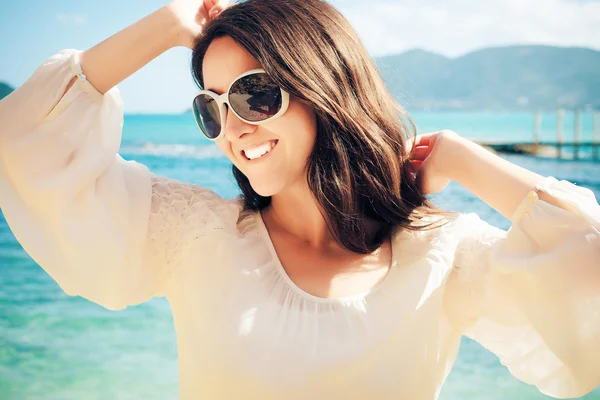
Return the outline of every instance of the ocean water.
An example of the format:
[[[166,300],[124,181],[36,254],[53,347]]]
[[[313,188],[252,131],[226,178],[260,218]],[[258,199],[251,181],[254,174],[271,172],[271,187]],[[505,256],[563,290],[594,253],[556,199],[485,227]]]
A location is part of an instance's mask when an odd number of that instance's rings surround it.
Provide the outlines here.
[[[175,333],[168,303],[162,298],[118,312],[112,312],[81,298],[66,296],[38,265],[27,255],[15,239],[0,212],[0,399],[161,399],[177,399],[177,354]],[[134,159],[147,165],[156,173],[210,187],[225,197],[232,197],[238,193],[227,161],[213,144],[202,139],[190,114],[176,115],[126,115],[121,153],[126,159]],[[486,400],[515,399],[547,399],[536,388],[521,382],[512,376],[496,357],[471,340],[463,339],[458,359],[441,392],[441,400],[477,399]],[[532,139],[534,114],[460,113],[413,113],[420,133],[447,128],[473,139],[503,141]],[[568,180],[589,188],[600,198],[600,162],[589,159],[591,149],[583,149],[582,160],[543,158],[513,155],[503,157],[540,174]],[[476,213],[489,222],[506,230],[509,226],[508,221],[484,203],[453,182],[443,193],[432,199],[446,209]],[[556,122],[553,115],[545,114],[542,121],[542,139],[554,139]],[[591,140],[592,116],[584,113],[582,139]],[[568,113],[565,117],[565,141],[573,137],[573,115]],[[600,399],[600,387],[583,399]]]

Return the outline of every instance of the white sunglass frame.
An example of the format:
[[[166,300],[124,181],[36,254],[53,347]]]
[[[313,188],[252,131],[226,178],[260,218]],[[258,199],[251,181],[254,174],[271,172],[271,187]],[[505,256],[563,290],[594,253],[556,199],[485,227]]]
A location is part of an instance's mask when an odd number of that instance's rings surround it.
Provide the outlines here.
[[[289,93],[280,87],[282,99],[282,104],[280,110],[274,115],[262,121],[250,121],[239,115],[231,105],[229,98],[229,94],[232,86],[240,79],[246,76],[259,73],[266,73],[265,69],[252,69],[241,74],[235,78],[229,86],[226,92],[220,95],[210,90],[200,90],[192,101],[192,112],[197,125],[205,138],[211,141],[216,141],[222,139],[224,135],[226,123],[226,111],[225,104],[227,104],[229,109],[241,120],[248,124],[259,125],[270,122],[282,116],[286,111],[289,105]],[[207,95],[213,98],[218,105],[221,124],[221,129],[218,135],[214,138],[208,137],[198,123],[198,119],[195,114],[195,102],[199,95]]]

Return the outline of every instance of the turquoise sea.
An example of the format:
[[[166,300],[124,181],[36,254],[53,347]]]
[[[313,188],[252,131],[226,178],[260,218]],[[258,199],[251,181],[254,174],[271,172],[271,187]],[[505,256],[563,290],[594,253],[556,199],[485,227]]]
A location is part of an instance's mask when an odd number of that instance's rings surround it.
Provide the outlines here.
[[[68,297],[23,250],[15,239],[0,212],[0,400],[46,399],[50,400],[125,399],[176,399],[178,394],[176,340],[168,303],[161,298],[118,312],[112,312],[78,297]],[[155,173],[207,186],[226,197],[236,196],[237,192],[228,162],[213,144],[202,139],[190,113],[178,115],[126,115],[125,120],[121,156],[146,164]],[[547,399],[536,388],[518,381],[498,362],[497,358],[473,341],[464,338],[458,359],[441,393],[441,400]],[[528,141],[532,138],[534,115],[529,113],[412,113],[421,133],[447,128],[472,139]],[[543,175],[552,175],[592,189],[600,200],[600,162],[590,159],[591,149],[583,149],[581,160],[544,158],[513,155],[505,156],[509,160]],[[432,199],[446,209],[478,213],[483,219],[504,229],[509,227],[508,221],[454,182],[441,194]],[[552,140],[555,136],[555,120],[553,114],[544,114],[542,122],[542,139]],[[592,118],[590,113],[583,115],[582,139],[591,140]],[[573,137],[573,113],[565,115],[565,141]],[[600,400],[600,387],[583,398]]]

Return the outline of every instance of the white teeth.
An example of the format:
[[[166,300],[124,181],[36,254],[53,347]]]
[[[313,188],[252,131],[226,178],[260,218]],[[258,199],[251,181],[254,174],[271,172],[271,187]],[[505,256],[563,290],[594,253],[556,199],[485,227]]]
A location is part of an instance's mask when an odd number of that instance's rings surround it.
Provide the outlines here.
[[[244,155],[249,159],[254,159],[258,158],[267,153],[274,147],[275,143],[274,141],[270,141],[261,144],[255,147],[243,150]]]

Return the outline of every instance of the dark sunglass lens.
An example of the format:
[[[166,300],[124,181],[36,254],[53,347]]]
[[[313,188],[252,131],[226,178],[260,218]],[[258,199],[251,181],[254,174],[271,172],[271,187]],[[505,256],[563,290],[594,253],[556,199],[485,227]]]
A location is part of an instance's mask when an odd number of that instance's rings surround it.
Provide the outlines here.
[[[281,109],[282,103],[282,96],[280,88],[269,79],[266,73],[256,73],[241,78],[234,83],[229,92],[229,100],[233,109],[243,118],[249,121],[256,122],[265,120],[274,115]]]
[[[213,139],[217,137],[221,130],[220,114],[218,105],[214,98],[205,94],[200,94],[195,99],[193,103],[193,112],[199,127],[208,138]]]

